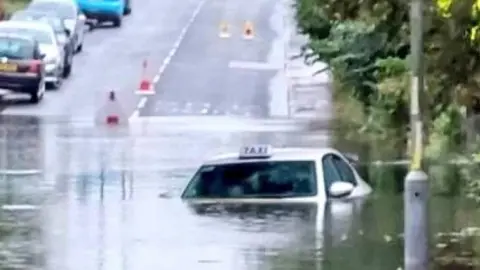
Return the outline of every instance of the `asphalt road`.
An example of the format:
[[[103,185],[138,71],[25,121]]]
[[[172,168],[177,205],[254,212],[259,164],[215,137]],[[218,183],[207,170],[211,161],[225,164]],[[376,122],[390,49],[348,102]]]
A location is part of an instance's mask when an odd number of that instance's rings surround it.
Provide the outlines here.
[[[269,82],[277,70],[266,70],[235,68],[229,67],[233,63],[238,61],[259,63],[263,65],[268,64],[268,56],[276,36],[270,24],[270,19],[273,15],[274,7],[282,2],[271,0],[263,0],[246,2],[227,0],[208,0],[200,9],[185,28],[183,34],[178,37],[176,47],[172,48],[170,56],[158,73],[158,81],[155,85],[156,95],[147,97],[139,105],[139,117],[145,117],[171,115],[245,115],[265,117],[269,117]],[[243,36],[245,21],[250,21],[253,27],[254,38],[246,41]],[[219,38],[221,22],[228,24],[228,38]]]
[[[102,29],[97,29],[86,35],[83,52],[77,55],[74,60],[74,68],[71,78],[65,81],[60,90],[49,91],[40,105],[30,105],[18,99],[13,99],[3,111],[3,115],[28,115],[60,117],[64,119],[81,120],[92,120],[107,98],[107,92],[112,90],[116,91],[126,114],[130,114],[138,103],[138,99],[134,93],[138,86],[141,76],[143,60],[147,60],[149,64],[149,72],[156,70],[167,56],[175,41],[201,1],[197,0],[176,1],[170,0],[162,1],[147,0],[143,1],[133,1],[133,12],[119,29],[106,27]]]

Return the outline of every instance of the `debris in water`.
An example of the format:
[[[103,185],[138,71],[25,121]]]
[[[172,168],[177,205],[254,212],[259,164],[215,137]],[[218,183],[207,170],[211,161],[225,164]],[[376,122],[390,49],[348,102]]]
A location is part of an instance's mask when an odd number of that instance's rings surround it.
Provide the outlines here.
[[[387,241],[387,243],[392,241],[392,237],[388,235],[384,235],[384,239],[386,243]]]

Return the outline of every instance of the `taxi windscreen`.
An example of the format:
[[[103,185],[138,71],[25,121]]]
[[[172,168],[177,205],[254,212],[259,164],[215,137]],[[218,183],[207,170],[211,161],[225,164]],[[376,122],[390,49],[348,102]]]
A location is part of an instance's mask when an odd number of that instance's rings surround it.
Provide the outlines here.
[[[232,198],[291,198],[311,196],[315,196],[317,192],[315,165],[314,161],[266,161],[264,162],[259,162],[213,165],[204,165],[199,169],[190,182],[182,195],[183,199]]]

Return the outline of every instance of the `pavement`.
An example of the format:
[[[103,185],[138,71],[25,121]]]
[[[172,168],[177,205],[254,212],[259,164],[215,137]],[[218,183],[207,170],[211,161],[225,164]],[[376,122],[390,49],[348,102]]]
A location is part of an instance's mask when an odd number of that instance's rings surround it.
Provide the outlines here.
[[[13,224],[9,236],[0,241],[0,262],[18,263],[29,269],[129,269],[286,269],[274,259],[280,251],[292,248],[311,254],[302,258],[314,265],[318,263],[315,251],[321,249],[322,241],[316,235],[323,225],[324,208],[315,206],[265,206],[246,209],[201,209],[185,205],[178,198],[183,188],[202,161],[215,154],[236,151],[245,144],[268,143],[277,146],[319,146],[328,144],[328,133],[316,134],[314,141],[304,129],[306,123],[288,117],[290,108],[288,86],[285,74],[286,3],[276,0],[261,0],[246,2],[231,0],[143,0],[133,2],[133,13],[126,18],[120,29],[108,28],[98,29],[86,35],[84,51],[75,58],[73,74],[60,89],[47,92],[44,100],[37,106],[13,98],[3,102],[0,117],[0,174],[1,222]],[[116,94],[124,125],[110,127],[99,124],[108,102],[108,93],[113,90]],[[143,62],[147,60],[147,76],[154,84],[155,94],[146,96],[135,95],[141,80]],[[252,22],[254,38],[248,40],[242,36],[246,20]],[[228,22],[230,37],[224,39],[219,36],[220,22]],[[34,228],[38,235],[27,238],[20,227]]]

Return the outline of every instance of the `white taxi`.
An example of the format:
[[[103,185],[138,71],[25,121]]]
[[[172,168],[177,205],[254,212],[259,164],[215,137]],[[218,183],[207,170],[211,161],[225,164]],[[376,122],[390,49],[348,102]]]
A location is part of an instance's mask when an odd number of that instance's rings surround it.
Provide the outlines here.
[[[311,202],[320,203],[325,202],[329,199],[346,199],[366,196],[372,192],[371,188],[360,176],[347,156],[332,148],[274,148],[269,145],[253,145],[242,147],[239,153],[234,153],[218,156],[204,163],[194,175],[185,188],[181,196],[183,200],[208,203],[217,202],[251,202],[255,203],[298,202]]]

